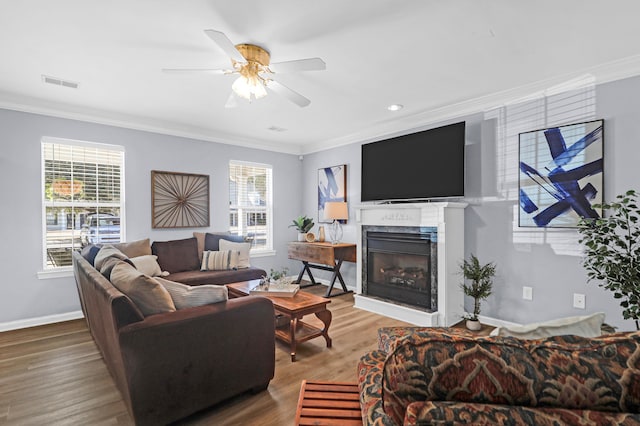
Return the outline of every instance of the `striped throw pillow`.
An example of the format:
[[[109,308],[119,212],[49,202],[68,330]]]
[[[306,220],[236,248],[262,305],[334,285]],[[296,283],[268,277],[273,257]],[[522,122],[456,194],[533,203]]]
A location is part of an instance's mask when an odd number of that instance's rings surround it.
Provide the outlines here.
[[[159,282],[170,294],[176,309],[181,309],[215,303],[222,302],[228,300],[228,291],[225,285],[208,285],[190,286],[157,277],[155,280]]]
[[[239,251],[225,250],[223,251],[204,251],[201,266],[201,271],[216,270],[226,270],[237,269],[239,260]]]

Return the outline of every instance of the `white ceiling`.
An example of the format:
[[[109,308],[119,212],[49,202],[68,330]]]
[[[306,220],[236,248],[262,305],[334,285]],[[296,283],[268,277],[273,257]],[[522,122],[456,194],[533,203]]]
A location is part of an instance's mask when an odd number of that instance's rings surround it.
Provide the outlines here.
[[[599,82],[640,74],[640,2],[636,0],[323,0],[244,0],[109,0],[0,0],[0,107],[49,114],[209,140],[301,154],[356,141],[371,140],[486,108],[551,87],[587,77]],[[260,100],[231,109],[224,108],[234,76],[165,74],[161,68],[229,68],[229,57],[203,33],[206,28],[224,32],[234,43],[254,43],[270,51],[272,63],[319,56],[326,62],[327,70],[278,75],[279,81],[311,99],[311,105],[303,109],[272,93]],[[79,82],[78,90],[42,83],[41,74]],[[397,113],[385,108],[395,102],[406,107]]]

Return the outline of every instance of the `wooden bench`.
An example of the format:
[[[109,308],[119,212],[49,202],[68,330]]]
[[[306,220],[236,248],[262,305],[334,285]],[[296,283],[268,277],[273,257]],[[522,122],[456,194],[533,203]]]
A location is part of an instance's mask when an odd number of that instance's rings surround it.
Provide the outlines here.
[[[300,392],[296,415],[295,425],[324,425],[347,426],[362,426],[362,420],[359,399],[358,385],[354,383],[336,382],[314,382],[303,380]]]

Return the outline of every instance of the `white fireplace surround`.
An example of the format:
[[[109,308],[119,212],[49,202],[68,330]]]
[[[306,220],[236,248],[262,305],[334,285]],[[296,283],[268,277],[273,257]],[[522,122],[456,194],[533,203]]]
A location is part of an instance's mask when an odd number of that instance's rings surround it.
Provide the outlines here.
[[[355,307],[421,326],[450,326],[460,321],[464,312],[464,295],[460,287],[459,265],[464,257],[464,209],[468,204],[457,202],[435,202],[431,203],[417,203],[370,205],[361,205],[356,208],[357,236],[357,286],[355,298]],[[437,227],[437,302],[438,308],[436,312],[429,312],[363,295],[362,226]]]

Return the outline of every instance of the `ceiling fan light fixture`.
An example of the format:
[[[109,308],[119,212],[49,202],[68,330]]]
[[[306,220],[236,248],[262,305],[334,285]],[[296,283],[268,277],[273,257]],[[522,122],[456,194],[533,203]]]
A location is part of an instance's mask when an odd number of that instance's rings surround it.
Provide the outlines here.
[[[265,50],[258,46],[247,44],[241,44],[235,46],[247,61],[246,63],[239,63],[232,60],[234,67],[241,76],[233,82],[232,89],[238,96],[248,100],[264,98],[267,95],[265,79],[258,74],[267,71],[270,59],[269,53]]]

